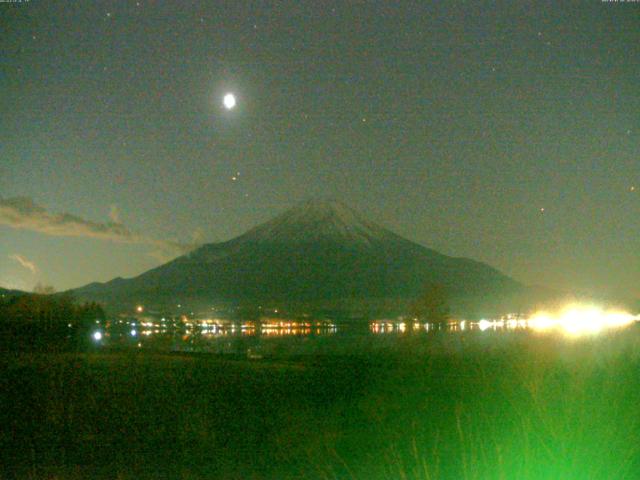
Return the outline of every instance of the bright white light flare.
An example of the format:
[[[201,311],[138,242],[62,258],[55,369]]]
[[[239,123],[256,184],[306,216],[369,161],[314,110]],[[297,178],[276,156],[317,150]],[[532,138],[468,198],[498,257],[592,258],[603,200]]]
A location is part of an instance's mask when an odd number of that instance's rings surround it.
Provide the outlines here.
[[[478,322],[478,325],[481,331],[485,331],[486,330],[492,326],[492,322],[491,322],[487,320],[483,319]]]
[[[602,332],[603,330],[619,328],[627,326],[638,320],[638,318],[626,312],[616,311],[606,311],[599,307],[591,306],[571,305],[556,315],[551,315],[544,312],[538,312],[531,317],[528,322],[528,326],[533,329],[540,331],[559,330],[570,336],[593,335]]]
[[[95,333],[94,331],[93,337],[95,341],[100,341],[102,338],[102,333],[98,331],[96,331]]]
[[[236,100],[235,95],[231,93],[227,93],[223,98],[223,104],[226,109],[229,110],[233,109],[236,105]]]

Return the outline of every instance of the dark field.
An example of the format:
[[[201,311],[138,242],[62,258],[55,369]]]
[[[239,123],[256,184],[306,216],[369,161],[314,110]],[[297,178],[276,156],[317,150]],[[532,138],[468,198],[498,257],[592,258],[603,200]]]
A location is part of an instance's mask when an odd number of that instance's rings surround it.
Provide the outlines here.
[[[490,347],[479,344],[464,346],[464,336],[454,341],[450,350],[427,353],[416,345],[424,338],[398,338],[398,349],[379,355],[289,358],[254,362],[203,355],[175,355],[143,352],[119,353],[2,355],[0,388],[4,397],[0,418],[2,478],[241,479],[532,479],[640,479],[640,343],[636,326],[613,336],[576,340],[521,334]]]

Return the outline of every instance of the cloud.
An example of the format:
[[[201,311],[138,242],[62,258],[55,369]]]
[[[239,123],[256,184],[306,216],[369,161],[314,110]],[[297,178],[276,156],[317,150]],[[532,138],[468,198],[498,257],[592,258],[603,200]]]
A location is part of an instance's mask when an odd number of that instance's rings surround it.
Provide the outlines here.
[[[12,260],[17,262],[23,267],[31,271],[32,274],[36,274],[38,271],[38,269],[34,262],[31,261],[22,255],[18,254],[13,254],[8,256]]]
[[[186,253],[198,246],[192,243],[186,244],[165,240],[157,239],[133,233],[120,222],[120,213],[118,207],[112,204],[109,216],[110,222],[101,223],[90,221],[68,213],[51,213],[28,197],[14,197],[4,199],[0,196],[0,225],[5,225],[17,229],[27,230],[53,236],[63,236],[91,238],[131,244],[144,244],[153,246],[161,252],[165,258]]]
[[[201,227],[197,227],[192,234],[192,243],[196,245],[200,245],[200,244],[204,243],[205,234],[203,229]]]
[[[68,213],[54,214],[50,213],[43,207],[35,203],[29,197],[15,197],[6,199],[0,198],[0,225],[6,225],[14,228],[34,231],[54,236],[87,237],[133,243],[137,243],[137,237],[130,232],[123,224],[114,222],[98,223],[89,221]]]
[[[110,206],[110,208],[109,217],[112,222],[117,224],[121,224],[121,220],[120,211],[116,204]]]

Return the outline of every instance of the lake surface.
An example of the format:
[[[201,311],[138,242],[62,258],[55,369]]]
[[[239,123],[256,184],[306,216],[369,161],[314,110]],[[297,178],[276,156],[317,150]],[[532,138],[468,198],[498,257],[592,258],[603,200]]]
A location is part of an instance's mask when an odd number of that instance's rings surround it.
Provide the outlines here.
[[[544,336],[566,338],[568,342],[577,339],[588,339],[621,332],[640,339],[640,328],[636,318],[632,317],[614,324],[597,323],[586,317],[552,326],[537,320],[510,318],[497,320],[465,321],[452,321],[444,324],[422,323],[408,323],[396,320],[380,320],[364,322],[334,322],[327,320],[300,320],[272,319],[259,322],[236,322],[225,320],[211,320],[180,322],[162,319],[115,320],[102,325],[98,324],[92,334],[94,345],[99,348],[133,349],[175,352],[222,354],[240,356],[255,359],[305,355],[341,355],[391,352],[409,347],[415,352],[432,354],[460,352],[465,349],[498,349],[523,338]]]

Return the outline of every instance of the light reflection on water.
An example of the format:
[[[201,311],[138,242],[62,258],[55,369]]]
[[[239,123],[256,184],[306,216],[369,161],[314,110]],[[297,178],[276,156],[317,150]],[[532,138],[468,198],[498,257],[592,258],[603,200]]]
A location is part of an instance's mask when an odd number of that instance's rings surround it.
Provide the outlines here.
[[[396,348],[407,339],[420,344],[440,344],[456,345],[467,342],[485,342],[487,338],[498,339],[492,332],[499,335],[518,332],[536,334],[549,331],[558,331],[573,335],[583,331],[577,328],[575,318],[570,325],[561,315],[556,318],[546,317],[543,325],[539,316],[533,316],[529,319],[508,316],[500,319],[472,321],[461,320],[438,323],[424,323],[415,321],[377,320],[366,323],[339,323],[326,320],[298,320],[270,319],[265,321],[237,322],[225,320],[179,321],[147,319],[143,321],[118,321],[108,322],[104,330],[104,336],[99,340],[101,345],[118,348],[151,349],[165,351],[197,352],[245,355],[251,358],[261,358],[265,356],[318,354],[347,354],[375,350]],[[598,333],[609,326],[619,329],[637,321],[637,317],[625,316],[600,317],[592,315],[583,322],[584,331],[590,334]],[[606,318],[612,318],[611,325],[606,324]]]
[[[549,313],[542,311],[536,312],[527,317],[512,314],[496,319],[482,319],[476,322],[463,320],[445,322],[437,324],[421,323],[414,321],[401,322],[385,321],[373,321],[370,326],[372,332],[378,334],[397,332],[403,333],[421,331],[429,332],[434,330],[456,332],[479,330],[483,332],[489,330],[498,331],[529,330],[537,332],[544,332],[561,333],[568,336],[575,337],[590,335],[595,335],[608,331],[625,328],[640,320],[640,316],[635,316],[627,312],[616,310],[607,310],[595,306],[572,304],[555,313]]]
[[[424,332],[426,333],[447,332],[452,333],[470,331],[485,331],[490,329],[494,331],[509,331],[532,328],[527,321],[522,319],[496,320],[483,320],[477,321],[470,321],[464,320],[434,323],[406,322],[387,320],[372,321],[369,325],[370,331],[375,334],[408,333]]]

